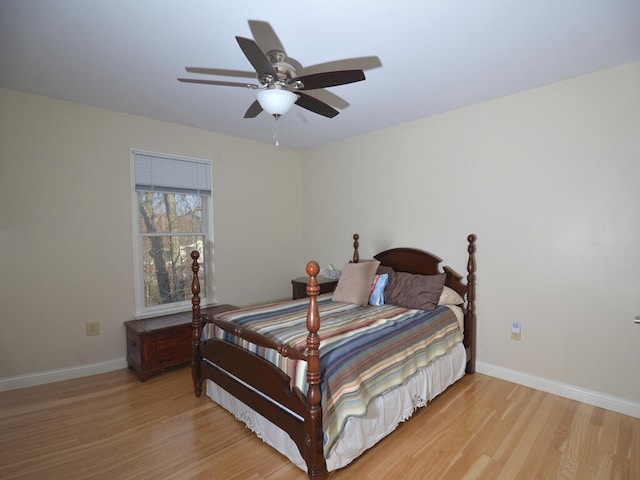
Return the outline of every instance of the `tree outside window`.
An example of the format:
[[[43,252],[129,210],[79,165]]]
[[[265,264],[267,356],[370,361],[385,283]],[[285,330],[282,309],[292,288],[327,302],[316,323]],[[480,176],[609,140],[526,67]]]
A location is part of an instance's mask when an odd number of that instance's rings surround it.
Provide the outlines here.
[[[191,296],[190,290],[192,277],[190,252],[197,249],[203,257],[203,245],[205,236],[203,226],[203,198],[199,195],[191,195],[168,193],[141,192],[137,195],[139,199],[140,227],[142,246],[144,277],[144,302],[147,307],[190,300]]]

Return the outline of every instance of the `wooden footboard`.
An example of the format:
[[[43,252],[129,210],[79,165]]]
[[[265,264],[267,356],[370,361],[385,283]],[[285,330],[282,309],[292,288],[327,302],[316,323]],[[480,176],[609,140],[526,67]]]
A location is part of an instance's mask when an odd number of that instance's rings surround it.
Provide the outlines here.
[[[320,269],[316,261],[308,262],[306,270],[310,278],[306,289],[309,299],[306,324],[308,332],[305,354],[253,331],[223,320],[200,314],[200,286],[198,276],[199,266],[198,261],[199,253],[195,251],[191,254],[193,275],[192,288],[193,300],[192,304],[193,322],[192,372],[195,395],[201,397],[203,380],[209,379],[289,434],[307,464],[309,478],[322,479],[328,475],[323,449],[322,416],[320,385],[321,380],[319,352],[320,340],[317,332],[320,326],[317,298],[319,288],[316,279]],[[236,345],[217,339],[201,340],[203,328],[208,323],[212,323],[222,330],[259,346],[276,350],[284,357],[307,361],[307,375],[308,391],[306,396],[296,387],[291,388],[291,378],[268,361]]]

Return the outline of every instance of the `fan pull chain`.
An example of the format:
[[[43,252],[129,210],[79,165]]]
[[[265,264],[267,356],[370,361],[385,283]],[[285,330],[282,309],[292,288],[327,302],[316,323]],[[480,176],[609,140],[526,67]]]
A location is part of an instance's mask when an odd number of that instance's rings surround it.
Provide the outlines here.
[[[278,120],[280,116],[281,115],[273,115],[275,119],[273,131],[273,137],[275,145],[277,148],[279,145],[277,128],[278,126]]]

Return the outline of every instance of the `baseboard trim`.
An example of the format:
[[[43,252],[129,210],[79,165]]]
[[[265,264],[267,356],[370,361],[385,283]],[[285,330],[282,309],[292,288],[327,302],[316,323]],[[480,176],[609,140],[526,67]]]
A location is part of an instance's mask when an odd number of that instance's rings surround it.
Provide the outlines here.
[[[640,418],[640,403],[633,402],[609,395],[549,379],[479,361],[476,361],[476,368],[477,372],[546,392],[634,417]],[[0,392],[76,378],[109,372],[127,367],[126,357],[121,357],[113,360],[80,366],[34,373],[0,379]]]
[[[634,417],[640,418],[640,403],[633,402],[628,400],[598,392],[581,388],[568,384],[518,371],[513,370],[479,361],[476,361],[476,368],[477,372],[553,394]]]
[[[0,392],[49,383],[92,375],[109,372],[127,367],[126,356],[114,359],[97,363],[61,369],[40,372],[12,377],[0,378]]]

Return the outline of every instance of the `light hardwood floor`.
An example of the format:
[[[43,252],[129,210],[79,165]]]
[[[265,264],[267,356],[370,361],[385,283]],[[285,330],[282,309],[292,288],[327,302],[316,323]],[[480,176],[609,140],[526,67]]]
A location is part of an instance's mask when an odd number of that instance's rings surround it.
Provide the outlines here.
[[[131,371],[126,370],[18,390],[0,393],[0,479],[128,479],[243,479],[305,479],[306,475],[206,397],[196,399],[192,392],[190,369],[176,368],[141,385]],[[385,439],[347,467],[330,475],[331,480],[360,479],[557,479],[640,479],[640,420],[534,390],[480,374],[465,377]]]

